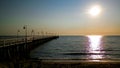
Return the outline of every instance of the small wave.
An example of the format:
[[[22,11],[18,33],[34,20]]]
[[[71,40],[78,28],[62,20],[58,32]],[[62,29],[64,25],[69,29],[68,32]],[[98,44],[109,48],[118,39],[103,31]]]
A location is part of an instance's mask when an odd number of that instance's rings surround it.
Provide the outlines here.
[[[108,53],[64,53],[64,55],[120,55],[120,54],[116,54]]]
[[[109,49],[105,50],[94,50],[97,51],[120,51],[120,50],[116,50]]]

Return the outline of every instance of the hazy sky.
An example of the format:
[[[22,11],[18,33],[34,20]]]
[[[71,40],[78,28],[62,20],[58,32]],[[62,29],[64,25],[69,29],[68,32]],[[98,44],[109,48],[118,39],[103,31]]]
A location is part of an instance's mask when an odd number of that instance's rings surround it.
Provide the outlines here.
[[[19,29],[21,34],[24,33],[23,26],[26,25],[28,26],[29,34],[32,29],[36,30],[35,31],[35,32],[39,32],[42,30],[44,31],[57,33],[64,34],[75,34],[79,35],[97,34],[101,35],[116,34],[120,35],[120,0],[0,0],[0,35],[3,35],[16,34],[17,30]],[[92,5],[93,7],[94,5],[98,5],[100,6],[102,11],[101,12],[98,16],[94,17],[90,15],[87,13]]]

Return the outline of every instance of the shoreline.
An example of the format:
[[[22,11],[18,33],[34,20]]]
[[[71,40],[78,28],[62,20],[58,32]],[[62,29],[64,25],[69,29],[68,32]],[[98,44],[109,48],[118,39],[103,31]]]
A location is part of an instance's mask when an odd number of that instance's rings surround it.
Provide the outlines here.
[[[43,60],[39,59],[41,60],[33,59],[24,59],[22,60],[14,61],[0,62],[0,68],[92,68],[90,67],[94,68],[98,68],[99,65],[99,68],[119,68],[120,62],[120,60],[99,60],[101,61],[95,60],[96,61],[90,60],[76,60],[78,59],[74,60],[70,60],[58,59],[48,59],[50,60],[46,59]]]
[[[95,60],[91,59],[84,59],[86,60],[82,59],[44,59],[40,61],[43,63],[120,63],[120,58],[119,60],[117,59],[93,59]],[[39,61],[38,59],[37,61]],[[36,61],[36,60],[35,59],[35,61]]]

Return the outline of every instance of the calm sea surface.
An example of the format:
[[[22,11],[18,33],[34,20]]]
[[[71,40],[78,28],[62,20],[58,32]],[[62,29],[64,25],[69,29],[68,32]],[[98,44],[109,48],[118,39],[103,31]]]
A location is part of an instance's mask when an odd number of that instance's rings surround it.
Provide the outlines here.
[[[120,36],[60,36],[59,38],[51,41],[40,46],[32,51],[30,55],[31,55],[31,58],[46,59],[120,59]]]

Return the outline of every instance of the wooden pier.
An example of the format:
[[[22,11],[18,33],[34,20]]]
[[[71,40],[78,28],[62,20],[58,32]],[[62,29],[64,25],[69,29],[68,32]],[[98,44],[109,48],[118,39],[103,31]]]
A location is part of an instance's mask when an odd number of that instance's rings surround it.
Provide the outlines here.
[[[6,61],[4,60],[18,59],[25,58],[29,58],[29,54],[31,50],[39,46],[39,45],[54,39],[58,38],[58,36],[38,36],[40,37],[36,36],[34,37],[25,37],[21,38],[7,39],[1,39],[0,42],[0,58],[1,62],[2,60]]]

